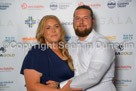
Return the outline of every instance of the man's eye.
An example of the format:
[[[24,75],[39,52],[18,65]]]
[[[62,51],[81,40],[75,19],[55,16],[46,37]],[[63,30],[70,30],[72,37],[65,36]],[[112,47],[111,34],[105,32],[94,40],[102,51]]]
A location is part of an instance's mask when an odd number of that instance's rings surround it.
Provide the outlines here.
[[[81,18],[77,17],[76,16],[76,20],[79,20]]]
[[[84,17],[84,19],[88,19],[88,17]]]

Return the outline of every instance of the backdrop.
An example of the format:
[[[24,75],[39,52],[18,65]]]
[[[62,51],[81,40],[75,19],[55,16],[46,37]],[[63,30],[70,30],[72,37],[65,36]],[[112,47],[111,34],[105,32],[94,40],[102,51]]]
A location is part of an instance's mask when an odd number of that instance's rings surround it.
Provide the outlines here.
[[[136,91],[136,85],[135,87],[136,81],[136,46],[135,48],[136,40],[136,31],[135,33],[136,27],[136,11],[135,13],[136,5],[136,0],[0,0],[0,91],[26,91],[24,76],[20,74],[20,71],[23,60],[29,48],[36,43],[35,35],[38,24],[40,20],[43,16],[51,14],[55,15],[59,18],[65,29],[66,35],[66,40],[70,40],[71,36],[75,36],[75,34],[73,28],[73,13],[76,7],[84,4],[89,6],[93,9],[95,16],[95,30],[100,33],[107,37],[110,41],[114,43],[116,51],[116,57],[115,62],[116,60],[115,84],[118,90],[119,91]]]

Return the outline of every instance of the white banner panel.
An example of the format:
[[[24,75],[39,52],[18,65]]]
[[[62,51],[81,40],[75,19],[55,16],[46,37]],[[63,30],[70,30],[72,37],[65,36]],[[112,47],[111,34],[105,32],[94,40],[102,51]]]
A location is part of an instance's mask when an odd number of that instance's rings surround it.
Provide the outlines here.
[[[28,50],[32,45],[36,43],[35,35],[37,27],[41,18],[46,15],[52,14],[57,16],[60,20],[64,27],[66,34],[66,39],[68,40],[73,36],[75,35],[73,28],[73,14],[76,7],[80,5],[84,5],[84,4],[89,6],[93,9],[95,17],[95,30],[107,37],[112,42],[114,43],[114,46],[116,50],[116,57],[115,61],[116,61],[115,84],[118,91],[135,91],[136,87],[135,85],[136,83],[136,55],[136,46],[135,48],[136,40],[136,32],[134,32],[136,29],[136,11],[135,13],[136,5],[136,0],[66,0],[12,0],[0,0],[0,91],[26,91],[24,76],[20,74],[20,70],[22,65],[23,60]]]

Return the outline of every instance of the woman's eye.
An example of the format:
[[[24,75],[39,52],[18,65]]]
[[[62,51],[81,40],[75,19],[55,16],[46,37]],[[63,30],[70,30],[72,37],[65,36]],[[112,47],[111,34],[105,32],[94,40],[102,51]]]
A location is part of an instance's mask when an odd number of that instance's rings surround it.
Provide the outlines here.
[[[59,28],[59,25],[56,25],[56,28]]]
[[[46,27],[47,30],[51,29],[49,28],[51,27]]]

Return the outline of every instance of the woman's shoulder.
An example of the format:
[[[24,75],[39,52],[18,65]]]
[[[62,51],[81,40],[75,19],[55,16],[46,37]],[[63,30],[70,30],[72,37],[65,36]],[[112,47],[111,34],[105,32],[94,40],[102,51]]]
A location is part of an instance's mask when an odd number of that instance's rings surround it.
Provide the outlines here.
[[[47,52],[49,48],[46,44],[37,44],[35,45],[34,45],[29,49],[28,54],[36,55],[40,55]]]
[[[47,48],[47,45],[44,45],[39,44],[32,46],[31,49],[30,48],[26,56],[26,57],[30,58],[34,60],[38,60],[39,61],[43,59],[43,58],[46,59],[48,58],[48,49],[50,48]]]
[[[45,49],[46,47],[45,46],[47,45],[42,46],[44,45],[36,45],[32,46],[30,50],[28,52],[24,59],[23,66],[22,70],[21,71],[23,75],[23,69],[27,69],[25,68],[29,69],[33,69],[39,72],[43,73],[47,73],[48,71],[49,70],[45,70],[49,68],[47,68],[48,66],[47,67],[48,63],[48,59],[47,50],[49,49]],[[44,67],[45,69],[43,69]]]

